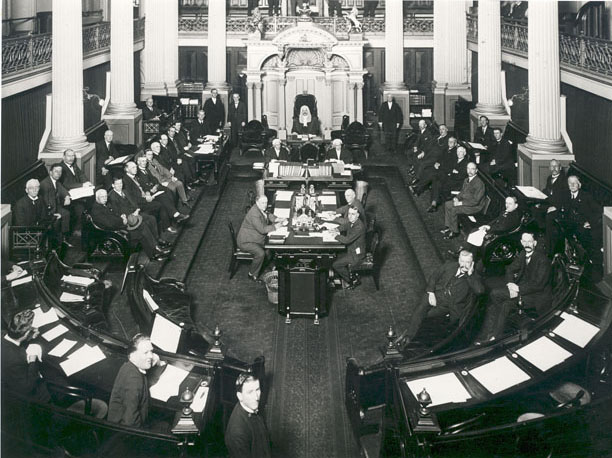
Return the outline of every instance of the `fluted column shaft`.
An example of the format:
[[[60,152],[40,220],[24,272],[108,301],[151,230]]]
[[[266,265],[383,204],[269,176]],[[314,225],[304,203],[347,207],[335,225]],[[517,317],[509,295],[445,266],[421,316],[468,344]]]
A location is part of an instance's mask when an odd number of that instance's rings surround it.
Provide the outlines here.
[[[403,55],[403,1],[389,0],[385,2],[385,81],[384,85],[385,89],[402,89],[406,86],[404,84],[403,65],[404,60]]]
[[[434,4],[434,80],[439,83],[447,83],[453,86],[463,85],[467,84],[467,42],[466,38],[467,28],[465,17],[465,2],[454,0],[437,0]]]
[[[505,110],[502,103],[501,80],[501,37],[500,4],[499,0],[480,0],[478,10],[478,97],[477,110],[484,114],[504,114]]]
[[[209,4],[209,18],[213,19],[209,21],[208,36],[208,82],[207,87],[218,86],[222,87],[226,85],[226,1],[211,1]]]
[[[254,116],[255,111],[254,100],[254,83],[252,82],[247,82],[247,88],[248,92],[247,96],[248,108],[248,120],[252,120],[255,119]]]
[[[141,4],[141,9],[144,13],[145,18],[145,46],[141,53],[142,79],[142,97],[146,98],[150,95],[161,95],[165,93],[164,82],[164,69],[166,65],[164,62],[164,33],[167,26],[165,22],[166,20],[165,6],[166,0],[144,0]]]
[[[53,30],[52,57],[52,121],[51,136],[46,148],[49,151],[62,151],[68,148],[76,150],[84,148],[88,145],[84,132],[83,97],[82,21],[81,0],[53,0],[52,6],[53,10],[52,23]]]
[[[549,1],[536,1],[529,4],[528,42],[529,124],[529,135],[527,139],[527,147],[536,150],[553,150],[566,149],[561,136],[560,83],[559,50],[558,9],[557,2]]]
[[[254,84],[255,89],[254,92],[254,119],[261,120],[263,112],[262,107],[262,83],[259,81]]]
[[[280,130],[286,129],[286,115],[285,90],[286,82],[285,75],[283,74],[279,76],[278,87],[278,93],[279,107],[278,111],[279,113],[279,117],[278,126]]]
[[[121,0],[111,0],[111,89],[110,100],[107,115],[132,114],[137,110],[134,101],[134,69],[133,22],[133,7],[132,2]]]
[[[179,14],[178,2],[174,0],[167,0],[164,2],[165,10],[164,41],[165,45],[164,50],[164,65],[161,66],[164,68],[164,81],[167,87],[173,95],[177,94],[176,88],[179,78],[178,68],[179,64],[178,30]]]
[[[356,120],[363,124],[363,91],[364,83],[356,83]]]

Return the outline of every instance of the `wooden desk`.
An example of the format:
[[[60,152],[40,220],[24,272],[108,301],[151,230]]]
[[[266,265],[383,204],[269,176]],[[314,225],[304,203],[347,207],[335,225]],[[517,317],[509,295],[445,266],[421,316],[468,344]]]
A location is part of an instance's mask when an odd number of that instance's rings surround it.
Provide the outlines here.
[[[226,136],[222,136],[218,141],[214,143],[214,152],[209,154],[203,154],[197,153],[197,152],[201,144],[194,144],[189,152],[195,159],[198,172],[202,166],[213,166],[214,177],[217,182],[218,176],[221,165],[225,159],[226,153],[229,147],[229,138]]]
[[[274,210],[276,215],[280,214],[284,211],[290,211],[289,236],[280,243],[273,243],[269,236],[265,248],[273,253],[279,273],[278,312],[286,317],[286,322],[290,324],[292,316],[305,316],[314,318],[314,324],[319,324],[319,316],[327,314],[329,307],[329,299],[327,293],[327,282],[329,270],[337,253],[344,250],[345,246],[337,241],[331,242],[324,242],[322,237],[310,237],[314,232],[302,233],[291,228],[291,221],[294,215],[294,203],[295,195],[289,200],[274,199]],[[321,206],[322,211],[334,211],[338,206],[338,197],[334,191],[327,195],[335,195],[336,203]]]

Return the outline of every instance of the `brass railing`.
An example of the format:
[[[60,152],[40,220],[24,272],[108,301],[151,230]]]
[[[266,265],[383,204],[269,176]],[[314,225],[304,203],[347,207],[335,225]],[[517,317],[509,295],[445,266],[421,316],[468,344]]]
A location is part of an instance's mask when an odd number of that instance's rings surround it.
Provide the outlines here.
[[[407,16],[403,22],[404,35],[433,35],[433,17],[429,15]],[[267,36],[275,35],[289,28],[297,25],[299,18],[292,16],[264,17],[264,31]],[[179,17],[179,32],[208,32],[208,15],[197,14],[196,15],[184,16]],[[349,30],[348,23],[344,18],[328,17],[314,17],[314,23],[333,34],[343,36],[347,34]],[[248,21],[247,17],[234,17],[228,16],[226,20],[226,33],[246,34]],[[385,33],[385,22],[383,18],[361,18],[363,33]]]
[[[610,78],[612,77],[612,41],[564,33],[559,33],[560,66],[566,69],[583,71]],[[511,52],[528,58],[528,29],[527,22],[502,18],[501,27],[501,46],[503,51]],[[467,14],[467,31],[468,41],[477,43],[478,30],[477,16]]]
[[[24,72],[28,72],[51,66],[52,48],[52,33],[46,33],[2,40],[2,77],[11,77]],[[110,48],[110,22],[101,22],[96,24],[84,27],[82,33],[83,53],[84,57],[101,52],[107,52]],[[134,20],[134,41],[144,40],[144,18]]]

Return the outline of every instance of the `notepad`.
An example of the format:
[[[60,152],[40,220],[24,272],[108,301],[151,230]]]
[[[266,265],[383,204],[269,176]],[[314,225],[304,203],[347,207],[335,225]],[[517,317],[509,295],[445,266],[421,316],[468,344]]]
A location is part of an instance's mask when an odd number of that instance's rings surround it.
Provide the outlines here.
[[[68,331],[68,328],[62,324],[58,324],[57,326],[41,335],[46,340],[50,342],[51,341],[62,335]]]
[[[145,301],[149,307],[152,312],[158,311],[159,307],[155,301],[151,296],[147,290],[143,289],[143,297]]]
[[[469,146],[475,149],[486,150],[487,148],[483,145],[479,143],[471,142],[466,142]]]
[[[179,343],[182,332],[182,328],[160,314],[156,314],[155,317],[151,334],[151,342],[159,348],[170,353],[176,353],[178,348]]]
[[[291,209],[289,208],[275,208],[274,213],[275,216],[279,218],[285,219],[289,218]]]
[[[327,230],[322,232],[322,236],[323,242],[336,242],[336,236],[338,235],[337,232],[335,232],[327,231]]]
[[[172,365],[166,365],[164,371],[157,382],[150,387],[150,395],[154,398],[166,402],[170,397],[178,395],[180,386],[184,379],[189,375],[190,372]]]
[[[205,407],[209,390],[209,386],[200,386],[194,395],[194,399],[190,406],[193,411],[199,413],[203,412]]]
[[[547,195],[538,189],[532,186],[516,186],[516,190],[517,189],[524,195],[529,198],[533,198],[542,200],[547,199]]]
[[[516,353],[544,372],[568,359],[573,354],[545,336],[540,337],[540,338],[516,351]]]
[[[96,279],[81,276],[71,275],[63,275],[61,279],[63,281],[67,283],[69,283],[81,286],[88,286],[94,283]]]
[[[60,367],[64,370],[66,376],[70,376],[106,358],[104,354],[97,345],[93,347],[85,344],[69,356],[68,359],[60,363]]]
[[[56,312],[54,308],[50,308],[47,312],[43,312],[41,308],[38,307],[33,310],[34,312],[34,318],[32,324],[33,327],[39,328],[45,325],[58,321],[59,319]]]
[[[319,198],[320,201],[322,205],[334,205],[337,203],[335,195],[321,195]]]
[[[59,299],[62,302],[69,303],[80,302],[84,301],[84,297],[83,295],[79,295],[67,292],[62,292],[62,293]]]
[[[423,378],[406,382],[416,399],[425,387],[431,398],[432,402],[431,406],[440,405],[450,403],[462,403],[472,398],[459,379],[454,373],[451,372],[430,377]]]
[[[59,344],[48,353],[50,356],[61,357],[65,355],[74,345],[76,345],[77,341],[75,341],[69,340],[64,338]]]
[[[69,192],[70,198],[73,200],[81,199],[82,198],[93,196],[94,192],[94,187],[92,186],[82,186],[82,187],[70,189]]]
[[[601,329],[573,315],[563,312],[560,316],[564,321],[556,327],[552,332],[568,341],[569,341],[582,348],[584,348]]]
[[[469,234],[466,241],[471,244],[478,247],[482,246],[485,237],[487,232],[479,229]]]
[[[469,373],[483,386],[491,393],[495,394],[529,380],[531,377],[510,360],[508,357],[504,356],[493,361],[470,370]]]
[[[31,275],[27,275],[29,276],[22,277],[12,281],[11,283],[11,287],[14,287],[31,282],[32,282],[32,278],[33,279]]]

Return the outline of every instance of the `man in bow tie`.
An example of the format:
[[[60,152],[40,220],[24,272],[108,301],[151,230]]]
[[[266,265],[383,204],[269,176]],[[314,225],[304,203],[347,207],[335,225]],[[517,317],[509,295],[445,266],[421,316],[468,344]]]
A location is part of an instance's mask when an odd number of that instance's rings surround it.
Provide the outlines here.
[[[473,295],[481,295],[485,291],[480,277],[474,268],[474,258],[472,253],[466,250],[461,250],[457,261],[448,261],[433,272],[428,280],[425,294],[416,307],[410,319],[408,327],[397,340],[404,343],[408,342],[416,336],[421,325],[426,317],[444,316],[448,315],[451,323],[458,322]]]
[[[491,294],[482,328],[476,343],[494,340],[502,335],[506,319],[512,308],[520,303],[524,309],[533,309],[539,316],[549,310],[552,300],[551,277],[551,262],[541,250],[536,250],[537,242],[533,233],[524,232],[521,237],[521,242],[523,250],[506,269],[505,276],[506,282],[505,286],[493,289]]]
[[[236,392],[238,400],[229,419],[225,433],[225,443],[228,449],[230,458],[271,458],[271,449],[268,431],[259,409],[261,390],[259,379],[253,374],[244,372],[239,375],[236,382]]]

